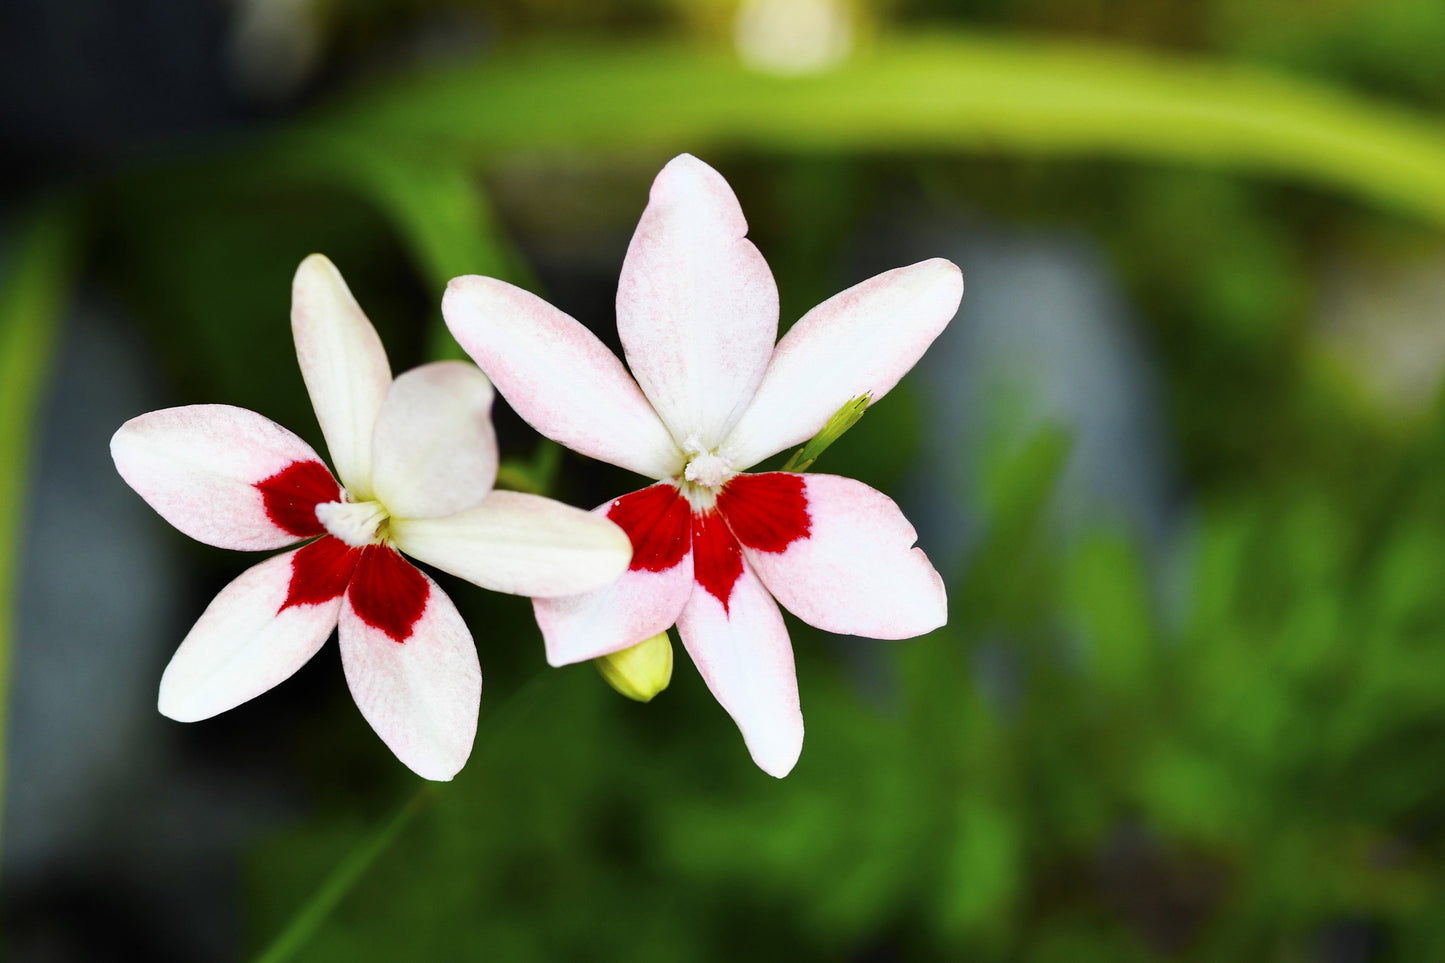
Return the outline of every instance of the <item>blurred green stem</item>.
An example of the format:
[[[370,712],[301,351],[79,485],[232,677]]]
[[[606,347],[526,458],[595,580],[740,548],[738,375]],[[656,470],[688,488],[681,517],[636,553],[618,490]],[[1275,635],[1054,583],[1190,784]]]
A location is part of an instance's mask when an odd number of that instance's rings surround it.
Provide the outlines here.
[[[15,629],[18,564],[26,517],[25,507],[34,437],[42,393],[46,383],[66,296],[72,286],[79,250],[79,218],[70,197],[49,200],[36,208],[15,232],[15,247],[9,271],[0,279],[0,463],[5,466],[0,479],[0,583],[0,800],[5,799],[5,749],[8,744],[8,701]]]
[[[374,861],[412,820],[415,816],[438,797],[435,784],[424,782],[408,800],[374,832],[369,834],[343,859],[286,927],[257,959],[257,963],[280,963],[293,959],[323,925],[332,912]]]
[[[380,855],[384,853],[416,816],[441,796],[441,785],[424,781],[409,799],[387,820],[360,840],[327,877],[286,926],[256,958],[255,963],[283,963],[294,958],[309,943],[353,887]],[[479,726],[480,736],[474,748],[468,767],[458,779],[485,769],[487,751],[505,736],[513,732],[529,715],[544,706],[561,673],[544,669],[483,716]]]

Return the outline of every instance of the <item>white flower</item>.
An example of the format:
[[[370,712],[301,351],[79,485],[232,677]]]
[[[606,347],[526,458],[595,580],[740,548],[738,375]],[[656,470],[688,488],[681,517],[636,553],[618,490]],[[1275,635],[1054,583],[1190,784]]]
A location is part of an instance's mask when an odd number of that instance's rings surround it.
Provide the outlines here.
[[[775,346],[779,304],[771,271],[746,235],[747,224],[731,189],[717,172],[691,155],[681,155],[659,173],[622,267],[617,298],[618,329],[631,372],[584,326],[525,291],[492,278],[453,279],[442,306],[449,328],[516,410],[543,434],[578,451],[659,481],[597,509],[627,530],[635,550],[630,569],[615,585],[578,597],[535,600],[534,607],[552,665],[574,663],[626,648],[676,623],[685,647],[716,697],[738,724],[755,762],[776,777],[790,772],[800,754],[803,732],[792,650],[776,600],[806,622],[828,631],[891,639],[920,635],[946,623],[946,598],[942,580],[915,543],[916,533],[890,498],[854,480],[824,474],[743,473],[761,460],[812,438],[842,405],[865,394],[877,401],[897,383],[955,314],[962,294],[961,274],[950,262],[938,258],[884,273],[844,291],[811,311]]]
[[[459,361],[424,365],[393,379],[381,342],[330,260],[313,254],[298,268],[293,289],[292,324],[300,366],[341,484],[301,438],[260,414],[226,405],[198,405],[151,412],[128,421],[112,438],[111,453],[123,479],[177,529],[209,545],[240,550],[272,550],[315,539],[248,569],[217,596],[181,644],[160,681],[159,711],[182,722],[208,718],[259,695],[297,671],[337,628],[346,679],[361,713],[402,762],[427,779],[451,779],[472,751],[482,679],[471,635],[451,601],[431,578],[401,557],[397,549],[486,588],[536,597],[573,595],[607,585],[627,568],[631,548],[622,530],[593,514],[530,495],[492,490],[499,458],[490,418],[492,387],[480,370]]]

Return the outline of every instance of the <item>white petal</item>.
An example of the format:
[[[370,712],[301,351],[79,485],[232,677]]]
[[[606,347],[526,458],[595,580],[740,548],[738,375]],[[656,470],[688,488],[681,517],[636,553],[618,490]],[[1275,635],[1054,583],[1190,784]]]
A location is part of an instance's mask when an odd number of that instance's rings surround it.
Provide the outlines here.
[[[319,495],[330,477],[316,453],[296,435],[267,418],[245,409],[222,405],[199,405],[153,411],[127,421],[111,439],[111,452],[119,474],[153,508],[180,531],[207,544],[235,550],[268,550],[293,544],[300,538],[320,532],[290,530],[269,515],[262,490],[255,486],[297,464],[311,465]],[[327,500],[338,497],[333,481]]]
[[[741,469],[812,438],[847,401],[869,392],[874,403],[897,384],[954,316],[962,296],[963,280],[957,267],[944,259],[933,259],[880,274],[830,298],[800,319],[778,344],[755,398],[722,447],[734,467]]]
[[[300,368],[338,476],[353,496],[362,501],[371,498],[370,470],[373,427],[391,381],[389,363],[377,333],[356,302],[335,266],[323,256],[315,253],[303,260],[293,280],[292,327]]]
[[[235,579],[213,600],[174,654],[161,679],[158,708],[162,714],[185,723],[208,718],[256,697],[292,675],[318,651],[337,624],[341,595],[321,603],[293,605],[285,609],[295,550],[257,564]]]
[[[924,634],[947,623],[947,600],[943,581],[921,549],[915,548],[916,531],[892,500],[863,483],[836,475],[803,474],[810,528],[808,536],[793,542],[782,552],[763,552],[743,545],[745,557],[777,601],[804,621],[826,631],[882,639],[902,639]]]
[[[403,518],[435,518],[455,513],[479,503],[492,488],[498,465],[498,449],[490,415],[494,392],[486,376],[471,363],[452,361],[427,364],[404,373],[394,380],[378,414],[373,437],[372,490],[392,516]]]
[[[582,595],[534,599],[534,613],[545,642],[547,662],[554,667],[585,661],[632,646],[664,631],[675,623],[693,590],[692,557],[690,553],[670,569],[655,572],[644,569],[628,570],[611,584],[599,590]]]
[[[717,171],[687,153],[672,160],[656,179],[622,267],[617,297],[618,331],[633,375],[679,444],[692,440],[705,450],[720,443],[747,406],[764,373],[777,333],[778,299],[775,281],[761,254],[746,237],[747,224],[732,189]]]
[[[530,293],[499,280],[478,276],[453,278],[443,299],[442,312],[454,337],[490,377],[511,406],[540,433],[580,453],[658,479],[674,476],[683,469],[683,456],[641,391],[615,355],[583,325]]]
[[[404,553],[492,591],[535,597],[574,595],[607,586],[626,571],[632,555],[631,543],[623,530],[602,516],[535,495],[496,490],[472,508],[449,517],[429,519],[393,519],[391,535]]]
[[[355,579],[341,610],[339,636],[343,664],[348,685],[363,716],[396,756],[417,774],[432,780],[449,781],[462,767],[472,751],[483,679],[472,638],[455,606],[432,580],[424,576],[428,591],[425,608],[403,643],[358,615],[351,595],[359,589]]]
[[[758,767],[780,779],[792,770],[801,752],[804,732],[791,645],[778,607],[754,573],[745,566],[729,597],[728,610],[710,591],[694,591],[677,621],[682,642],[717,700],[736,722]]]

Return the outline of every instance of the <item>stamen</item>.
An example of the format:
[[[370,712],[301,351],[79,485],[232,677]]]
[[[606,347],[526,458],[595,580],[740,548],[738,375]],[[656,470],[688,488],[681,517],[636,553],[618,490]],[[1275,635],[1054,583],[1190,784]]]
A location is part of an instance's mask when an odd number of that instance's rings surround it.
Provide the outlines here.
[[[316,505],[316,516],[325,527],[328,533],[349,545],[358,548],[379,542],[378,532],[389,517],[387,510],[377,501],[360,502],[330,502]]]

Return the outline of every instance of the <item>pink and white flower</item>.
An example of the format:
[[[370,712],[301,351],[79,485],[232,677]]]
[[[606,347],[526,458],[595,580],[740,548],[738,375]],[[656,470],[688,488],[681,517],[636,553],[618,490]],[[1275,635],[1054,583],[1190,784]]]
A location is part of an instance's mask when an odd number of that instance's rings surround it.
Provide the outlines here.
[[[298,671],[337,628],[345,677],[361,713],[402,762],[427,779],[448,780],[462,768],[474,741],[482,679],[472,636],[455,607],[432,579],[402,557],[399,550],[488,589],[537,597],[573,595],[607,585],[627,569],[631,544],[617,526],[586,512],[532,495],[492,490],[499,457],[490,418],[493,391],[485,375],[468,363],[425,364],[394,379],[379,338],[330,260],[313,254],[298,268],[293,289],[292,324],[300,367],[341,484],[304,440],[260,414],[227,405],[198,405],[151,412],[127,421],[111,440],[113,459],[122,478],[174,527],[208,545],[253,552],[305,544],[253,566],[222,590],[182,642],[160,681],[159,710],[179,722],[205,719],[253,698]]]
[[[793,769],[801,749],[803,730],[792,651],[777,602],[811,625],[833,632],[889,639],[918,636],[946,623],[946,597],[942,580],[916,544],[916,532],[890,498],[854,480],[822,474],[746,473],[746,469],[815,435],[841,406],[866,392],[876,401],[895,385],[954,316],[962,295],[961,274],[950,261],[935,259],[886,272],[842,292],[807,313],[777,345],[778,297],[771,271],[751,241],[736,197],[720,174],[691,155],[681,155],[659,173],[622,267],[617,298],[618,331],[631,372],[583,325],[528,292],[489,277],[454,278],[442,303],[452,333],[521,416],[545,435],[573,449],[658,481],[596,509],[628,531],[635,552],[629,570],[616,583],[592,593],[533,602],[551,665],[565,665],[621,650],[677,624],[683,644],[717,699],[735,720],[756,763],[779,778]]]

